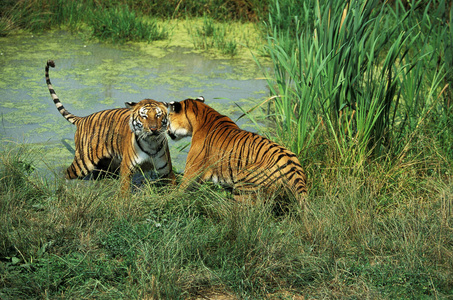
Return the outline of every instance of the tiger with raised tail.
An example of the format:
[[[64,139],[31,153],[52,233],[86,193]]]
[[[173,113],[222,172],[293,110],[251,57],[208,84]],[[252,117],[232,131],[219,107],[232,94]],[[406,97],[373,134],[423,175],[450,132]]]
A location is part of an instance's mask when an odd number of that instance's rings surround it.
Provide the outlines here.
[[[259,192],[272,193],[281,189],[288,190],[294,195],[301,205],[305,206],[305,197],[307,193],[306,175],[296,155],[283,147],[258,134],[242,130],[228,117],[221,114],[204,103],[204,98],[200,97],[196,99],[189,99],[179,102],[169,102],[168,107],[168,121],[167,132],[170,137],[175,140],[190,136],[192,137],[191,145],[187,158],[183,180],[181,184],[182,188],[187,188],[193,180],[202,181],[210,181],[217,183],[233,190],[233,194],[240,195],[236,198],[242,199],[241,193]]]
[[[140,167],[144,170],[150,170],[155,169],[161,177],[170,180],[174,185],[175,177],[173,172],[168,143],[165,132],[167,121],[167,111],[166,104],[150,99],[145,99],[137,103],[131,102],[126,102],[126,108],[109,109],[94,113],[85,117],[75,116],[65,109],[52,86],[49,75],[49,67],[55,67],[54,61],[49,60],[45,67],[45,77],[51,97],[58,110],[65,119],[77,127],[75,135],[75,157],[71,165],[67,168],[65,176],[68,179],[84,178],[96,170],[119,170],[122,194],[129,190],[133,173]]]

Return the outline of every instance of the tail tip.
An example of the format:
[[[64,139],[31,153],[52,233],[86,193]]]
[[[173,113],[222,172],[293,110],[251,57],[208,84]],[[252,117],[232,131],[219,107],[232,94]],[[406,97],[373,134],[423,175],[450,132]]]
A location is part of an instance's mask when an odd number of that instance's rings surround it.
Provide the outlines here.
[[[49,66],[53,68],[55,67],[55,62],[52,60],[48,60],[47,62],[47,66]]]

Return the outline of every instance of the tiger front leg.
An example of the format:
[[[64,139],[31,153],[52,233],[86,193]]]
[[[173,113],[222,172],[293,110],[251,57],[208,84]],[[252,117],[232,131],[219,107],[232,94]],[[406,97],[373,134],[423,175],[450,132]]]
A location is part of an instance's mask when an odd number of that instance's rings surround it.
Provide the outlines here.
[[[77,174],[77,164],[75,160],[74,161],[66,170],[65,173],[65,178],[68,179],[75,179],[83,177],[78,175]]]
[[[196,182],[200,182],[206,180],[209,176],[210,178],[209,171],[210,170],[206,170],[202,164],[186,164],[186,166],[183,177],[181,183],[179,187],[182,191],[189,189]]]
[[[120,171],[120,192],[121,196],[125,197],[130,190],[130,189],[133,172],[133,171],[124,160],[123,160],[121,164]]]
[[[184,175],[179,186],[179,189],[183,191],[188,190],[194,181],[195,182],[197,179],[197,175],[187,170],[187,168],[186,167],[184,174]]]
[[[172,170],[167,174],[162,176],[161,178],[162,178],[170,182],[171,185],[175,186],[176,184],[176,177],[173,171]]]

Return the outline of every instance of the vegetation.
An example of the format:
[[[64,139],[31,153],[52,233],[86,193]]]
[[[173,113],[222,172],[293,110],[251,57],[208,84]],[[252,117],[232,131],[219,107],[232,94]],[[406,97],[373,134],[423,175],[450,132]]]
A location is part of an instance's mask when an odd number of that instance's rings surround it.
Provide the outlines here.
[[[152,30],[160,38],[166,38],[166,30],[152,25],[150,16],[162,18],[203,17],[202,26],[190,28],[195,47],[205,49],[212,47],[229,48],[219,36],[228,31],[228,20],[260,21],[266,42],[264,53],[269,56],[273,68],[266,74],[271,92],[270,98],[256,107],[264,108],[271,127],[261,130],[298,154],[310,177],[309,211],[303,211],[289,200],[284,205],[271,198],[259,199],[255,205],[234,202],[225,192],[206,185],[186,194],[149,182],[127,199],[120,199],[115,192],[116,180],[72,182],[53,181],[40,177],[34,167],[46,156],[24,145],[12,147],[1,146],[0,159],[0,298],[190,298],[223,296],[231,298],[290,298],[297,296],[336,298],[448,298],[453,296],[453,191],[452,171],[453,153],[452,110],[453,7],[447,1],[339,1],[319,0],[219,1],[132,1],[30,1],[2,2],[0,29],[5,34],[16,28],[39,31],[56,26],[67,26],[74,30],[87,26],[97,38],[115,42],[142,40],[151,41],[151,33],[141,34],[142,30]],[[130,26],[106,23],[114,19]],[[80,14],[82,5],[92,13]]]
[[[151,41],[165,39],[168,34],[164,29],[159,29],[155,22],[146,22],[136,15],[136,13],[125,7],[123,8],[111,8],[100,10],[94,10],[88,22],[93,30],[92,35],[102,40],[111,40],[114,42],[120,42],[133,40],[142,41]]]
[[[232,56],[236,54],[237,48],[237,44],[235,39],[231,38],[227,40],[226,36],[229,25],[227,24],[216,25],[213,19],[204,15],[202,27],[196,27],[193,29],[189,29],[189,34],[193,37],[194,43],[194,48],[206,50],[212,48],[220,49],[223,54],[227,54]]]
[[[2,4],[4,9],[0,23],[0,35],[6,35],[14,28],[23,28],[33,32],[37,32],[59,26],[65,26],[71,30],[87,30],[91,32],[91,36],[102,41],[120,42],[135,41],[153,41],[167,38],[168,32],[163,28],[158,28],[155,18],[145,18],[142,13],[132,10],[126,5],[111,5],[108,3],[101,3],[94,1],[76,1],[54,0],[50,1],[36,0],[29,1],[20,1],[15,5],[7,2]]]
[[[294,135],[291,147],[295,152],[307,155],[316,139],[316,135],[323,135],[335,143],[334,151],[339,159],[355,166],[363,164],[370,157],[376,158],[388,155],[392,158],[406,154],[418,130],[429,128],[436,135],[444,131],[435,124],[445,124],[451,121],[449,96],[445,91],[449,90],[451,71],[446,64],[445,58],[452,55],[452,49],[453,37],[451,28],[448,24],[448,8],[444,2],[431,2],[420,8],[421,0],[404,11],[398,2],[395,8],[383,5],[376,1],[351,1],[347,3],[312,1],[311,5],[304,6],[292,20],[286,20],[281,16],[286,14],[276,1],[269,21],[268,50],[272,58],[274,74],[268,77],[272,95],[277,95],[274,104],[278,135],[285,140]],[[287,1],[285,8],[291,10],[291,5],[296,6],[295,1]]]
[[[218,295],[240,298],[284,298],[290,295],[308,295],[316,297],[341,297],[398,298],[443,297],[453,293],[452,258],[452,183],[443,183],[434,176],[411,177],[417,170],[410,166],[398,171],[382,170],[383,178],[377,177],[377,172],[354,177],[338,172],[335,178],[325,171],[311,174],[314,186],[310,200],[310,212],[303,212],[291,202],[285,209],[269,199],[254,205],[236,203],[223,194],[207,186],[185,195],[149,183],[128,199],[119,199],[115,193],[117,185],[115,180],[92,182],[49,182],[32,173],[32,166],[42,154],[22,147],[1,152],[0,221],[1,248],[0,278],[0,295],[4,298],[194,298],[201,295],[211,297]]]

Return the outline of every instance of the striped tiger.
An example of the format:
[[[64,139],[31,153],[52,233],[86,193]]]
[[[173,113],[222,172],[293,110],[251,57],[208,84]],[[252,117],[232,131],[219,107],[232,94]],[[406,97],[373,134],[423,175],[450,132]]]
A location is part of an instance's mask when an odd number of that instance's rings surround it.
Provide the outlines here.
[[[168,107],[168,120],[167,133],[174,140],[178,140],[184,137],[192,136],[190,149],[188,153],[184,175],[181,185],[185,189],[193,180],[202,181],[211,181],[232,189],[233,193],[239,196],[234,198],[242,199],[241,193],[259,192],[272,193],[282,189],[288,190],[294,195],[301,205],[305,205],[305,197],[307,193],[306,175],[296,155],[283,147],[258,134],[242,130],[228,117],[221,114],[204,103],[204,98],[200,97],[196,99],[189,99],[179,102],[169,102]]]
[[[131,102],[126,102],[126,108],[109,109],[94,113],[85,117],[75,116],[65,109],[52,86],[49,75],[49,66],[55,68],[55,61],[49,60],[45,67],[45,77],[51,97],[58,110],[65,119],[77,127],[75,135],[75,157],[71,165],[67,168],[65,178],[70,179],[83,178],[97,170],[119,170],[122,193],[129,191],[132,174],[140,167],[144,170],[151,170],[155,168],[161,177],[169,179],[174,185],[175,177],[173,172],[168,143],[165,132],[167,120],[167,111],[166,104],[150,99],[145,99],[137,103]]]

